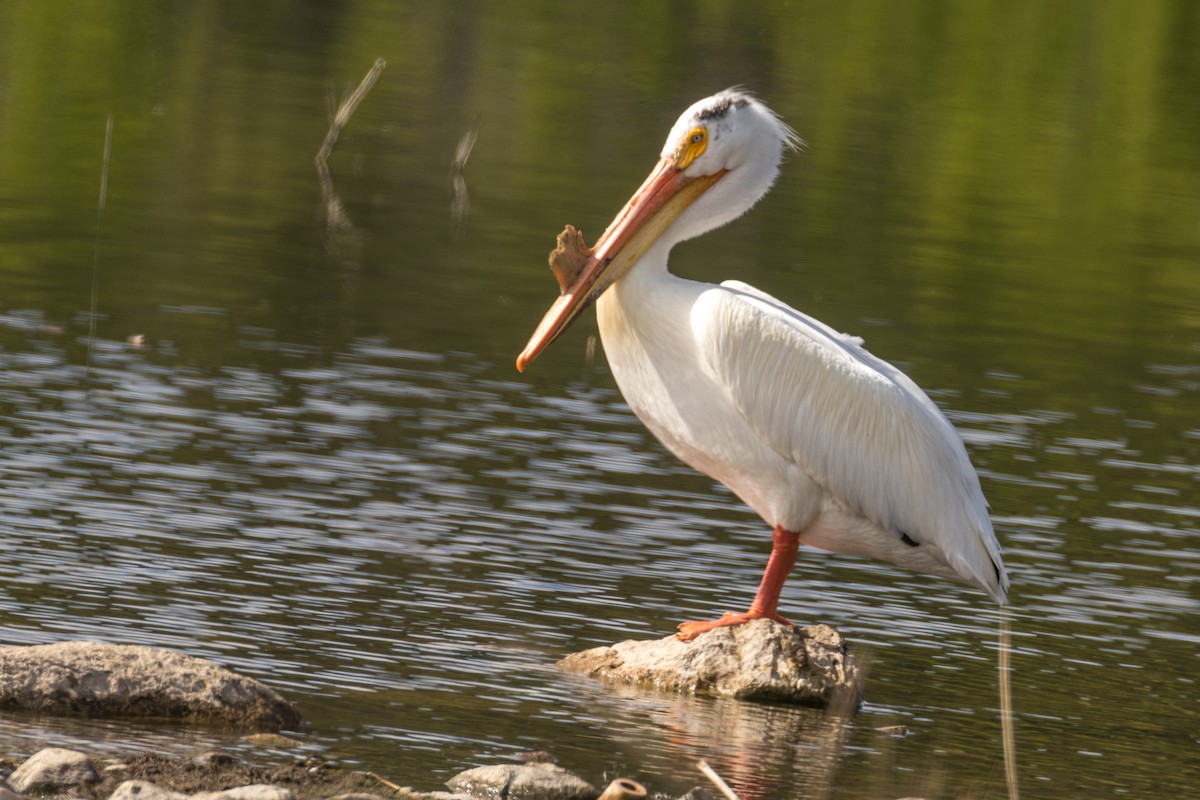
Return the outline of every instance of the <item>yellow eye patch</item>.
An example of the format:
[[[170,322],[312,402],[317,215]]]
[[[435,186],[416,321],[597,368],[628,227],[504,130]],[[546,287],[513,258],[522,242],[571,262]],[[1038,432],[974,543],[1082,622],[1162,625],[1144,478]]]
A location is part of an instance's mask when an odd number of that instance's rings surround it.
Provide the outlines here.
[[[696,127],[691,130],[679,149],[676,158],[676,162],[679,169],[685,169],[697,158],[705,152],[708,140],[707,130],[703,127]]]

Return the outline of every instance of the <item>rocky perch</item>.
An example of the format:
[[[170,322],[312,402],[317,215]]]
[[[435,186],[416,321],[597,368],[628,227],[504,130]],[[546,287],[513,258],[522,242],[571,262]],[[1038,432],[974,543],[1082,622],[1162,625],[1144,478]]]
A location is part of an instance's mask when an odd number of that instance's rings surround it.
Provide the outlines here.
[[[303,720],[297,709],[274,690],[254,679],[239,675],[205,659],[151,647],[76,641],[53,644],[21,647],[0,647],[0,709],[56,714],[85,713],[97,716],[174,718],[192,722],[216,723],[251,731],[274,731],[297,728]]]
[[[0,757],[0,800],[26,800],[31,797],[89,800],[590,800],[644,800],[647,790],[632,779],[615,779],[603,791],[542,753],[527,754],[521,763],[477,766],[450,778],[447,791],[419,792],[370,773],[352,772],[309,757],[270,767],[248,764],[229,754],[214,751],[198,758],[176,759],[151,752],[104,760],[62,748],[47,748],[22,761]],[[28,647],[0,647],[0,708],[52,713],[155,717],[215,723],[258,731],[296,728],[303,721],[295,708],[271,688],[203,659],[149,647],[70,642]],[[825,715],[839,732],[847,730],[839,716],[856,711],[861,697],[861,674],[839,633],[831,626],[794,627],[758,619],[742,625],[716,629],[688,643],[674,639],[628,641],[571,655],[559,662],[565,670],[664,689],[833,708],[837,715]],[[277,750],[300,746],[301,742],[271,733],[243,737],[249,744]],[[678,800],[718,797],[710,787],[698,786]]]
[[[609,680],[651,686],[672,691],[729,696],[741,699],[799,704],[853,711],[860,705],[863,679],[855,659],[848,653],[845,640],[836,629],[828,625],[788,626],[764,618],[744,624],[714,629],[687,643],[672,636],[658,640],[632,640],[571,654],[557,663],[560,668]]]

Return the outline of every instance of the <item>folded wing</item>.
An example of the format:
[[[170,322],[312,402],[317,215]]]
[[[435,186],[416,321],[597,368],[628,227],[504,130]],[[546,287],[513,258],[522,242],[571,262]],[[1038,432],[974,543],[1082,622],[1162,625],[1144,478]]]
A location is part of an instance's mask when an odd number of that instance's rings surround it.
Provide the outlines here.
[[[822,323],[741,282],[730,281],[703,293],[693,307],[691,323],[704,368],[766,444],[803,470],[841,504],[884,529],[934,549],[955,573],[1003,603],[1008,583],[979,482],[958,433],[928,396],[897,368],[867,352],[857,338],[840,334]]]

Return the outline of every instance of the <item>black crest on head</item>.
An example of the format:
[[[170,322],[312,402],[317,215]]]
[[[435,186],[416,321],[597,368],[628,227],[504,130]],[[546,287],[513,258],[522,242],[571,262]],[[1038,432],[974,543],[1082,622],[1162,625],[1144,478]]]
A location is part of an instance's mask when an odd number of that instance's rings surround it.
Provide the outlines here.
[[[749,100],[744,97],[732,94],[727,94],[719,97],[713,104],[702,109],[697,116],[699,121],[706,121],[723,118],[731,108],[743,108],[749,104]]]

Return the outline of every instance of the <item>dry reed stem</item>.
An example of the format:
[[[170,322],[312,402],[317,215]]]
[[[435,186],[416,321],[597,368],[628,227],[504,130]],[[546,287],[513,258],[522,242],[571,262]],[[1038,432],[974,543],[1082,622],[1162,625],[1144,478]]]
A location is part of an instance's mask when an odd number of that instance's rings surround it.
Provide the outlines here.
[[[394,791],[407,794],[408,790],[386,779],[374,772],[367,772],[366,774]]]
[[[699,760],[697,765],[701,772],[714,784],[724,797],[730,800],[741,800],[738,796],[719,774],[714,771],[704,760]]]
[[[113,127],[113,116],[110,111],[107,119],[106,132],[103,153],[101,182],[100,186],[94,250],[87,355],[85,370],[85,378],[89,376],[95,337],[98,308],[100,255],[102,238],[102,229],[105,209]]]
[[[999,688],[1000,692],[1002,741],[1005,765],[1005,771],[1009,800],[1019,800],[1018,776],[1015,749],[1015,740],[1010,667],[1011,643],[1007,608],[1002,608],[1000,620],[999,673]]]
[[[318,166],[324,165],[328,158],[343,129],[356,109],[376,82],[386,63],[384,59],[378,58],[356,89],[342,101],[335,114],[322,146],[315,157],[315,161]]]

